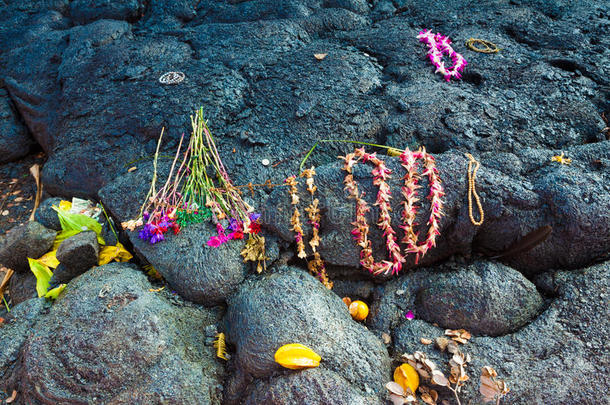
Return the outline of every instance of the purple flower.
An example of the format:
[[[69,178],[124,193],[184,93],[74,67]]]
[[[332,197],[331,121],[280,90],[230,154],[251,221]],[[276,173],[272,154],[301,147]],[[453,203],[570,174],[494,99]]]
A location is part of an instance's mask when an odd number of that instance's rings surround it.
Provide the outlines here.
[[[241,222],[234,218],[230,218],[229,222],[229,226],[232,231],[237,232],[235,231],[240,231],[242,228]]]
[[[261,216],[261,214],[259,213],[251,213],[249,217],[252,222],[254,222],[258,220]]]
[[[405,315],[405,318],[409,320],[413,320],[414,319],[414,315],[413,311],[409,310]]]

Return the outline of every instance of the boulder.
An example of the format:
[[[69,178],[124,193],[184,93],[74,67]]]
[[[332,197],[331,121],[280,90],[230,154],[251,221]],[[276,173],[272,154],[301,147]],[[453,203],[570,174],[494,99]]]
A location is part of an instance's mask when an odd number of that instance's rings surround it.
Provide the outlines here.
[[[178,235],[174,235],[168,232],[165,240],[152,245],[147,241],[140,239],[137,231],[129,233],[129,237],[134,247],[135,253],[154,266],[169,284],[173,290],[185,299],[208,306],[212,306],[224,302],[227,296],[234,292],[250,270],[251,266],[244,262],[240,252],[245,245],[244,241],[231,241],[215,248],[207,245],[209,238],[217,234],[215,228],[210,222],[190,225],[182,229]]]
[[[20,367],[19,357],[21,349],[28,338],[33,328],[49,307],[48,303],[45,299],[33,298],[12,306],[10,314],[4,315],[6,319],[0,326],[0,345],[3,349],[0,352],[0,391],[10,392],[17,388],[18,380],[16,371]]]
[[[61,231],[61,224],[59,220],[57,212],[51,207],[53,206],[58,207],[63,198],[56,197],[52,197],[46,199],[41,202],[35,214],[35,220],[44,226],[50,229],[57,231]]]
[[[18,391],[23,402],[44,404],[96,402],[124,404],[159,404],[168,402],[190,404],[220,404],[223,367],[211,347],[204,346],[203,334],[206,326],[217,323],[220,312],[216,309],[205,309],[179,302],[168,293],[151,291],[152,287],[144,274],[130,264],[115,263],[95,268],[73,280],[55,302],[45,322],[34,329],[23,350],[23,366],[20,371]]]
[[[33,221],[15,227],[8,232],[0,245],[0,264],[1,264],[17,272],[30,272],[27,258],[37,259],[51,249],[57,232],[46,228],[37,222]]]
[[[270,390],[269,395],[277,395],[286,391],[278,386],[281,381],[310,381],[315,388],[309,393],[295,393],[290,396],[298,403],[307,403],[306,398],[311,398],[314,403],[325,403],[327,397],[331,404],[345,398],[353,398],[358,404],[363,397],[378,396],[384,393],[390,366],[387,352],[381,341],[363,326],[352,319],[343,301],[305,271],[285,266],[262,278],[248,279],[228,302],[229,306],[225,319],[227,326],[227,339],[236,347],[235,362],[237,372],[230,383],[226,392],[226,400],[230,403],[236,402],[247,388],[247,381],[252,378],[266,381],[269,377],[280,375],[277,379],[258,385]],[[322,357],[318,372],[312,372],[300,377],[292,376],[296,372],[281,368],[274,360],[274,353],[280,346],[291,343],[299,343],[309,347]],[[332,400],[325,377],[331,372],[331,378],[344,386],[337,391],[337,397]],[[252,397],[252,401],[266,394],[260,392]],[[278,397],[269,403],[280,403]]]
[[[516,270],[499,263],[479,260],[469,264],[448,263],[404,275],[385,285],[377,300],[372,303],[369,325],[376,329],[386,332],[403,321],[408,310],[414,312],[416,318],[438,325],[443,328],[456,329],[464,328],[474,334],[494,336],[507,334],[515,331],[526,325],[542,311],[544,302],[534,285]]]
[[[0,88],[0,163],[5,163],[22,157],[28,154],[33,141],[29,135],[26,128],[20,120],[14,109],[5,89]]]
[[[607,309],[610,262],[604,262],[579,271],[557,271],[553,275],[554,290],[557,296],[539,316],[517,331],[498,337],[473,336],[466,345],[459,345],[460,350],[472,356],[472,362],[467,368],[467,373],[470,377],[460,395],[462,403],[481,403],[481,397],[478,391],[479,379],[482,367],[491,365],[508,385],[511,392],[501,401],[507,403],[530,404],[554,403],[561,404],[592,403],[603,402],[599,389],[610,385],[610,380],[604,371],[607,364],[607,357],[602,354],[609,338]],[[395,357],[418,350],[424,352],[444,371],[451,355],[441,352],[432,345],[421,345],[420,337],[433,339],[444,334],[444,330],[417,319],[412,321],[404,320],[392,330]],[[451,400],[453,395],[450,391],[440,389],[441,399]],[[508,306],[517,307],[518,302]]]
[[[58,267],[53,275],[53,281],[57,283],[67,283],[73,278],[87,271],[92,267],[97,266],[100,248],[97,239],[97,234],[93,231],[83,231],[65,240],[60,244],[56,254],[58,260],[62,266]]]
[[[37,281],[32,271],[27,272],[14,273],[10,280],[9,287],[10,296],[12,305],[16,305],[29,299],[38,297],[36,287]]]

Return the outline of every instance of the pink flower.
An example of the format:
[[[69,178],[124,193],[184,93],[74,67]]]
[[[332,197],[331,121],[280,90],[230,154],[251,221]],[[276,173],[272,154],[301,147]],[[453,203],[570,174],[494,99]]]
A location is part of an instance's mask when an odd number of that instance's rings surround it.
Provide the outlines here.
[[[218,247],[224,243],[221,240],[218,236],[213,236],[208,240],[207,245],[214,248]]]
[[[408,320],[413,320],[414,318],[414,313],[410,310],[405,314],[405,318]]]

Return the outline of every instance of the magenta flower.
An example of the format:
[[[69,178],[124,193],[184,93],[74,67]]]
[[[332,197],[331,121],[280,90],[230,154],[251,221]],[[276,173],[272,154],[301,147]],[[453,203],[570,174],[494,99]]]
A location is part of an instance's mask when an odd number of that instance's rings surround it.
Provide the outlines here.
[[[409,310],[405,315],[405,318],[408,320],[412,320],[414,319],[414,315],[413,311]]]

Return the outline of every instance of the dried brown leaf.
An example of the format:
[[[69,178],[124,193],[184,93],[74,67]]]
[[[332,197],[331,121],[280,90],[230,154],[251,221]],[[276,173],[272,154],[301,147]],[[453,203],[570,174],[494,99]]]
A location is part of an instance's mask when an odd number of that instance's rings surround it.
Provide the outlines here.
[[[132,172],[138,169],[137,168],[136,166],[132,166],[134,167],[130,167],[128,170],[128,172]]]
[[[437,337],[435,340],[435,344],[437,348],[438,348],[442,351],[446,351],[445,350],[450,342],[450,340],[444,337]]]
[[[320,60],[321,60],[325,59],[328,54],[326,53],[318,53],[314,54],[315,59]]]
[[[424,337],[420,338],[420,342],[425,345],[429,345],[432,344],[432,340],[427,338],[422,338]]]
[[[391,392],[397,395],[403,396],[405,395],[405,391],[403,387],[399,384],[393,381],[386,384],[386,388]]]
[[[439,370],[434,370],[432,374],[431,381],[433,384],[441,386],[446,386],[450,383],[449,382],[442,372],[438,371]]]
[[[5,400],[6,403],[8,404],[14,402],[17,396],[17,391],[15,390],[14,389],[10,397]]]
[[[384,332],[381,336],[384,343],[385,344],[390,344],[391,342],[391,336],[388,334]]]

